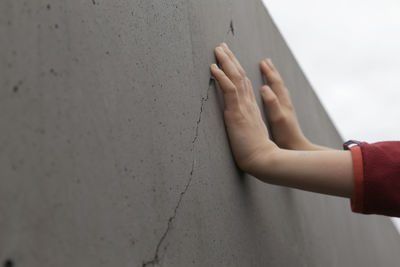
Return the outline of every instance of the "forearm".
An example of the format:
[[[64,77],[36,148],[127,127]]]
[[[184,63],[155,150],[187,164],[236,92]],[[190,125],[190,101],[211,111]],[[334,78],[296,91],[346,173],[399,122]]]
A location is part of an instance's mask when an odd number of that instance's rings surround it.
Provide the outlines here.
[[[310,151],[327,150],[333,150],[333,149],[328,147],[317,145],[308,140],[303,134],[300,138],[297,139],[300,140],[296,142],[288,149],[293,150],[303,150]]]
[[[263,159],[260,160],[257,168],[254,168],[251,174],[265,182],[273,184],[286,186],[314,192],[344,197],[351,198],[354,190],[353,179],[352,159],[351,152],[347,151],[332,150],[314,151],[297,151],[278,149],[270,153],[266,153]]]

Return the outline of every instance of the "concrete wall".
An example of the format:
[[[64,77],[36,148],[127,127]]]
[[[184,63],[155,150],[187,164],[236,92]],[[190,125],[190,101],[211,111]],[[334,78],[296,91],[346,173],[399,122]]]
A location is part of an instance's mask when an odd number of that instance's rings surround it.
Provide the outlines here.
[[[261,2],[257,0],[201,0],[171,0],[167,1],[133,0],[39,1],[5,0],[0,2],[0,250],[0,263],[4,266],[326,266],[396,266],[399,262],[400,238],[388,218],[352,214],[348,200],[265,184],[241,172],[236,166],[232,157],[223,121],[223,99],[219,88],[211,81],[208,66],[214,61],[213,48],[222,41],[227,42],[237,55],[257,91],[258,102],[262,107],[258,91],[263,81],[257,63],[268,55],[275,62],[290,90],[303,130],[312,141],[340,148],[342,141]]]

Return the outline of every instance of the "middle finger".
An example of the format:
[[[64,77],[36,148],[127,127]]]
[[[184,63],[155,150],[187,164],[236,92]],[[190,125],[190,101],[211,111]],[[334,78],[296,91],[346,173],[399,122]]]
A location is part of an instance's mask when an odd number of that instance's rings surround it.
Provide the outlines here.
[[[237,68],[235,64],[230,57],[229,57],[221,46],[217,46],[215,50],[215,54],[218,61],[222,67],[223,70],[229,78],[237,87],[242,86],[241,82],[242,83],[244,79]]]
[[[221,46],[226,54],[228,55],[235,65],[237,69],[241,75],[246,76],[246,74],[244,70],[237,59],[233,53],[229,48],[226,43],[222,43]]]

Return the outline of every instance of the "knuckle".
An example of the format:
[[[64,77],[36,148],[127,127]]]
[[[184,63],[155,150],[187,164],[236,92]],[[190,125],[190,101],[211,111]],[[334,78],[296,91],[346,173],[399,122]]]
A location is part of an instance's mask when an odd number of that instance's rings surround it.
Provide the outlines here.
[[[271,78],[273,81],[278,82],[283,82],[282,78],[281,77],[278,73],[274,72],[273,74],[272,72]]]
[[[267,103],[272,105],[277,104],[278,104],[278,100],[276,96],[274,95],[268,95],[268,96],[264,98]]]
[[[240,75],[240,72],[234,72],[232,75],[232,79],[234,79],[234,80],[239,82],[244,81],[245,75],[244,77],[241,73]]]
[[[254,109],[254,105],[251,99],[251,98],[246,95],[245,94],[244,100],[245,101],[243,101],[245,105],[247,108],[248,109],[251,111]]]
[[[289,101],[288,101],[285,106],[288,111],[294,112],[295,109],[294,108],[293,104]]]
[[[279,114],[275,114],[272,116],[270,116],[270,121],[275,124],[277,123],[281,123],[281,122],[285,121],[285,116],[281,113],[277,113]]]
[[[232,85],[230,86],[225,87],[225,91],[226,93],[230,93],[232,94],[236,93],[237,89],[236,86]]]
[[[259,107],[256,105],[249,99],[248,101],[249,103],[249,111],[254,117],[254,115],[257,116],[260,114],[261,114]]]
[[[280,86],[284,86],[284,84],[283,80],[279,77],[273,77],[273,79],[271,79],[271,84]]]

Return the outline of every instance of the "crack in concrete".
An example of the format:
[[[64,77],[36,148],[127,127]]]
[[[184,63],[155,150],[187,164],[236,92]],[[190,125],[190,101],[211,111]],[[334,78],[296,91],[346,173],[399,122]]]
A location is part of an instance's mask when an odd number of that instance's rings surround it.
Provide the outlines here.
[[[225,34],[223,40],[224,43],[226,39],[227,39],[231,34],[233,38],[235,35],[235,31],[233,23],[233,20],[231,19],[228,30]]]
[[[193,138],[192,143],[195,143],[198,137],[198,133],[199,125],[200,123],[203,110],[204,103],[208,100],[209,96],[208,94],[209,90],[212,85],[215,79],[211,78],[210,77],[208,89],[207,90],[206,97],[202,97],[201,100],[200,112],[199,115],[196,126],[196,130],[194,140]]]
[[[204,104],[209,98],[209,91],[215,81],[212,77],[209,80],[209,85],[206,94],[206,96],[201,98],[201,103],[199,115],[197,120],[196,125],[195,135],[192,141],[192,147],[191,149],[193,157],[190,174],[190,176],[183,190],[180,194],[178,201],[174,209],[173,214],[168,220],[167,227],[157,244],[154,257],[150,260],[142,263],[142,267],[145,267],[150,265],[154,266],[159,264],[160,259],[159,252],[162,244],[166,238],[170,230],[171,230],[172,224],[176,216],[184,196],[186,193],[192,181],[193,177],[195,158],[194,153],[194,149],[196,141],[198,137],[198,131],[201,120]]]
[[[191,183],[193,176],[194,163],[194,159],[193,158],[192,165],[190,175],[190,177],[188,181],[185,186],[184,190],[180,193],[180,196],[176,205],[174,209],[173,215],[168,219],[168,222],[167,227],[160,239],[156,247],[155,254],[155,255],[152,260],[147,261],[142,264],[142,267],[145,267],[149,265],[154,265],[158,264],[160,259],[159,254],[160,247],[167,236],[172,226],[172,223],[175,218],[177,214],[178,208],[179,208],[183,198]]]
[[[151,265],[155,266],[159,264],[160,259],[159,252],[162,244],[166,238],[170,230],[171,230],[172,224],[177,214],[177,212],[181,204],[183,197],[187,191],[192,181],[193,177],[195,159],[194,152],[195,144],[198,138],[199,133],[198,133],[203,111],[204,104],[209,98],[209,90],[215,82],[214,78],[210,77],[207,91],[206,96],[201,98],[201,102],[199,115],[196,124],[195,135],[192,141],[192,146],[191,150],[193,155],[192,165],[191,167],[190,176],[183,190],[180,194],[178,201],[174,209],[173,215],[168,219],[167,227],[157,244],[154,256],[152,260],[146,261],[142,263],[142,267],[145,267]],[[229,29],[223,39],[225,42],[225,37],[231,33],[233,37],[235,34],[233,23],[233,20],[231,20],[229,25]]]

